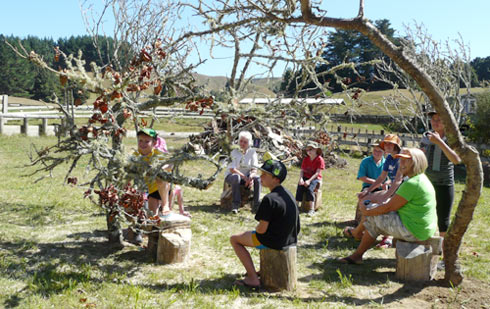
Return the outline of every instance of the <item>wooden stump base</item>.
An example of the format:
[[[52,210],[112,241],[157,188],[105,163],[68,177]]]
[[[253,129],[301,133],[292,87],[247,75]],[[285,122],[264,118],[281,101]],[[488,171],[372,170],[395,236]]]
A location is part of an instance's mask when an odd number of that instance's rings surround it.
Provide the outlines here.
[[[316,187],[315,192],[314,190],[315,198],[314,202],[312,206],[312,208],[313,206],[315,211],[316,211],[320,209],[322,205],[322,195],[321,182],[319,182]],[[307,212],[311,211],[310,210],[308,206],[307,208],[306,197],[306,193],[305,195],[304,193],[302,203],[301,201],[300,211]]]
[[[223,191],[220,198],[220,207],[225,210],[231,210],[232,208],[232,191],[231,187],[228,183],[224,182],[223,187]],[[252,207],[253,201],[253,190],[250,189],[245,187],[246,186],[241,185],[240,187],[241,201],[240,208],[244,207],[248,205],[248,206]]]
[[[296,288],[297,282],[297,273],[296,260],[297,252],[296,245],[283,250],[267,249],[260,250],[260,270],[261,274],[260,278],[262,286],[270,290],[275,291],[283,290],[292,291]]]
[[[167,264],[180,263],[186,261],[190,252],[192,233],[190,227],[190,218],[175,213],[171,213],[160,218],[160,222],[150,225],[144,226],[148,234],[148,242],[146,250],[148,255],[159,264]]]
[[[434,279],[437,269],[437,263],[442,252],[442,237],[434,237],[422,242],[407,242],[400,240],[396,240],[396,278],[402,281],[415,281],[424,282]]]

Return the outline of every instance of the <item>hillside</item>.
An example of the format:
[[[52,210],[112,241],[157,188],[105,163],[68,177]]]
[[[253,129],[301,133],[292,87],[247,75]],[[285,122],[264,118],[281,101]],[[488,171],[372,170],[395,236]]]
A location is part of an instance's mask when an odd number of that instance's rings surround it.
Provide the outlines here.
[[[281,78],[258,78],[252,80],[249,87],[249,91],[246,96],[249,97],[257,96],[270,97],[274,97],[277,95],[272,91],[281,83]],[[210,76],[199,74],[194,74],[195,77],[199,85],[203,85],[209,90],[217,91],[218,92],[223,91],[226,85],[228,78],[224,76]]]

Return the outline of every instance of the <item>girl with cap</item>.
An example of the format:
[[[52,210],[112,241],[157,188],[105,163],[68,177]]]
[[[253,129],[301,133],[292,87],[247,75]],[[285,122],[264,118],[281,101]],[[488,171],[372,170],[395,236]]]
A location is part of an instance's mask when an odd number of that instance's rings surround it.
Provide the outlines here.
[[[427,167],[427,161],[423,152],[420,149],[412,148],[402,150],[402,153],[394,156],[401,158],[400,169],[400,173],[407,178],[399,187],[391,199],[374,207],[367,207],[361,204],[361,212],[366,219],[364,223],[366,231],[362,236],[361,242],[355,252],[351,255],[339,260],[341,263],[356,264],[361,264],[365,252],[372,246],[379,235],[391,235],[396,238],[411,242],[424,241],[433,236],[437,228],[436,204],[434,188],[427,177],[424,173]]]
[[[428,164],[427,175],[434,187],[436,194],[438,222],[439,234],[444,237],[449,227],[451,211],[454,199],[454,164],[462,163],[460,157],[447,144],[447,139],[445,135],[445,129],[439,115],[435,111],[431,111],[426,114],[428,114],[433,131],[426,132],[420,144],[420,148],[424,151],[427,158]]]
[[[305,207],[309,215],[314,214],[314,209],[313,205],[315,197],[314,191],[322,178],[321,172],[325,169],[325,163],[322,155],[322,151],[318,144],[313,141],[309,141],[306,146],[306,152],[307,156],[302,161],[299,181],[297,186],[296,197],[298,204],[303,200],[303,195],[306,195],[306,202]]]

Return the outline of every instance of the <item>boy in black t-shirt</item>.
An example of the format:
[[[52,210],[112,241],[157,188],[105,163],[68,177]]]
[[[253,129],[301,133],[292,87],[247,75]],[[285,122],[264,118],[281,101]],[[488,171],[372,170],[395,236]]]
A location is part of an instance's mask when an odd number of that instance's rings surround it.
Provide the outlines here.
[[[258,288],[260,285],[260,280],[254,266],[253,261],[248,251],[245,247],[254,247],[259,249],[270,248],[280,250],[289,246],[296,244],[300,226],[298,208],[294,196],[286,189],[281,184],[287,176],[287,170],[283,163],[275,160],[267,160],[260,169],[262,173],[260,177],[262,185],[268,188],[271,192],[262,199],[255,218],[259,222],[254,231],[249,231],[231,236],[230,241],[238,257],[246,269],[247,274],[243,280],[236,280],[236,285]]]

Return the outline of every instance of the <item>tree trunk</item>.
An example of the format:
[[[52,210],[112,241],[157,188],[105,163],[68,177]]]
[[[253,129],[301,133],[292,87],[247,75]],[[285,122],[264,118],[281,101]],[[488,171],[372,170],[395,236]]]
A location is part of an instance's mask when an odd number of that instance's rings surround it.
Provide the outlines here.
[[[441,118],[444,125],[450,147],[454,149],[461,158],[467,170],[467,174],[465,188],[457,210],[455,218],[451,225],[445,238],[444,257],[446,263],[445,274],[446,283],[450,282],[454,285],[458,285],[462,282],[463,278],[458,262],[458,253],[462,239],[472,219],[473,214],[481,193],[483,181],[483,171],[478,152],[472,147],[466,144],[458,128],[457,123],[448,103],[429,75],[408,55],[400,48],[396,46],[390,41],[368,20],[363,17],[364,0],[360,2],[360,8],[358,16],[353,19],[340,19],[315,16],[312,12],[310,0],[301,0],[302,22],[323,27],[332,27],[347,30],[356,30],[366,36],[379,48],[414,79],[428,97],[431,103]]]

